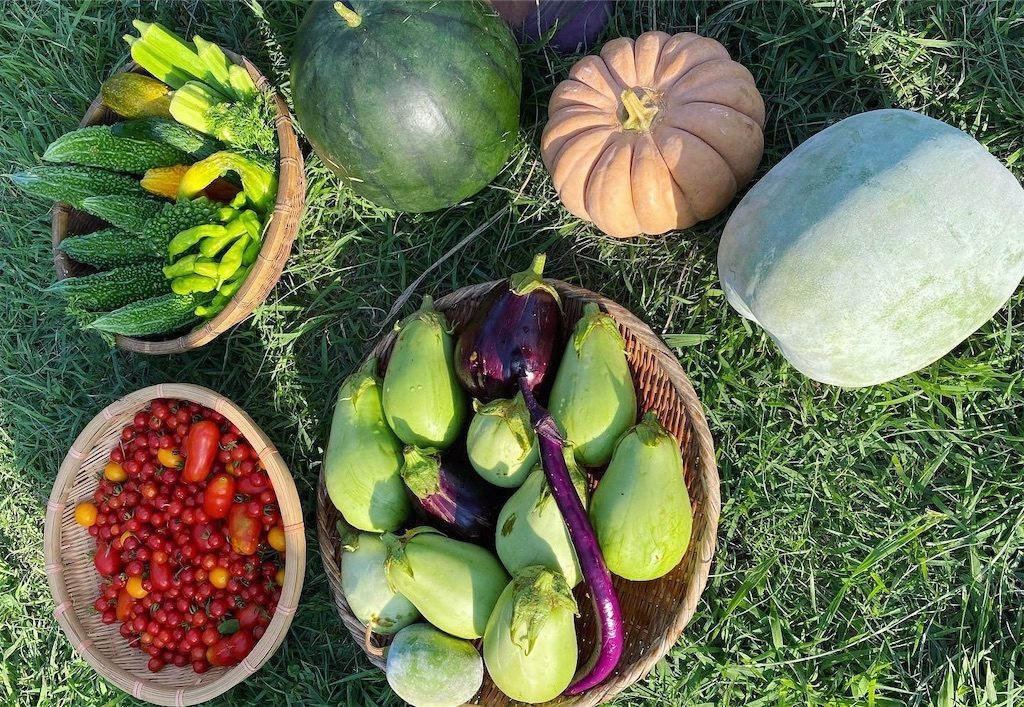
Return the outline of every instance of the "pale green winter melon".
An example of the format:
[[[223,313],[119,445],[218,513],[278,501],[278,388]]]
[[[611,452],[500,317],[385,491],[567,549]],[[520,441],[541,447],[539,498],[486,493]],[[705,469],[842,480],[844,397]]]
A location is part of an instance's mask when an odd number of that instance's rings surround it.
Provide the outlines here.
[[[864,113],[845,119],[809,139],[773,168],[741,201],[725,227],[718,254],[719,275],[730,303],[744,316],[763,326],[795,367],[815,380],[847,387],[873,385],[916,371],[943,356],[987,321],[1007,300],[1024,277],[1024,190],[1007,169],[970,136],[950,125],[909,111],[888,109]]]

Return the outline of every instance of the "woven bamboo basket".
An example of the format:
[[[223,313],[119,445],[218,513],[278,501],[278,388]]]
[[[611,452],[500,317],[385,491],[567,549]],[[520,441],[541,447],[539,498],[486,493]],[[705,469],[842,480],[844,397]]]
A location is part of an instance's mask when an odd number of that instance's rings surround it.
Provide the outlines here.
[[[306,553],[303,518],[296,488],[282,457],[273,444],[245,412],[223,396],[200,386],[181,384],[163,384],[136,391],[108,406],[85,427],[70,449],[59,470],[47,507],[44,532],[45,569],[55,605],[55,617],[74,648],[102,677],[134,697],[159,705],[193,705],[219,696],[257,671],[280,646],[289,628],[299,600],[304,576]],[[109,454],[125,425],[130,424],[138,411],[155,398],[185,399],[214,409],[236,425],[257,452],[271,480],[278,499],[286,541],[285,580],[278,605],[266,632],[239,666],[212,668],[201,676],[188,667],[165,666],[158,674],[147,671],[148,655],[128,645],[115,624],[104,625],[92,606],[97,594],[99,576],[92,561],[96,540],[74,521],[76,503],[92,497]]]
[[[265,230],[263,245],[257,261],[242,287],[219,314],[191,331],[176,337],[161,340],[116,336],[116,344],[126,350],[149,354],[171,354],[199,348],[250,316],[266,298],[280,279],[300,224],[305,198],[304,162],[286,103],[280,95],[275,93],[277,111],[276,128],[280,151],[278,195],[273,213]],[[56,274],[59,280],[91,271],[72,260],[58,249],[59,243],[66,237],[94,232],[107,225],[102,221],[63,203],[56,203],[52,218],[52,236]],[[80,127],[120,122],[121,117],[106,108],[98,95],[85,114]],[[273,91],[271,84],[248,60],[226,50],[228,57],[245,68],[261,91]],[[137,64],[131,62],[125,67],[124,72],[145,73]]]
[[[546,280],[557,289],[563,304],[563,334],[566,338],[588,302],[595,302],[615,320],[626,342],[626,351],[641,412],[656,409],[659,419],[680,443],[685,479],[693,509],[692,541],[681,563],[665,577],[647,582],[631,582],[614,576],[614,583],[623,612],[625,647],[618,668],[606,681],[581,695],[557,698],[546,705],[590,707],[607,701],[646,674],[670,650],[693,615],[705,587],[714,553],[720,510],[719,481],[712,438],[699,399],[675,357],[645,324],[618,304],[595,293],[557,280]],[[365,627],[354,617],[346,601],[341,584],[339,536],[337,526],[342,517],[328,497],[322,474],[317,490],[317,522],[320,550],[337,610],[347,628],[375,666],[385,668],[378,646],[368,644]],[[460,330],[482,300],[501,281],[462,288],[438,300],[435,304]],[[576,591],[581,617],[578,623],[581,666],[590,654],[596,640],[590,597],[582,583]],[[517,704],[499,691],[485,674],[484,685],[472,703],[497,707]],[[379,357],[382,374],[396,337],[393,331],[379,340],[369,355]],[[389,638],[376,635],[379,645],[385,645]]]

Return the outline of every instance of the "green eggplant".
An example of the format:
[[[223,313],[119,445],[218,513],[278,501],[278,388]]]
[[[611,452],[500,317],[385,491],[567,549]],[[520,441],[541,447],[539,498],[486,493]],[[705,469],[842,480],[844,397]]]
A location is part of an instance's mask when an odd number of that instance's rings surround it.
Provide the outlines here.
[[[385,673],[390,686],[399,697],[415,707],[457,707],[471,700],[481,687],[483,678],[483,665],[480,654],[471,642],[450,636],[427,624],[422,623],[409,626],[401,630],[387,649]]]
[[[386,424],[381,404],[381,383],[376,373],[377,359],[370,359],[365,365],[347,378],[340,389],[334,411],[330,435],[325,454],[323,475],[329,496],[349,524],[361,530],[379,533],[398,529],[412,510],[400,474],[403,463],[402,444]]]
[[[431,624],[448,633],[461,638],[474,639],[482,636],[488,619],[496,601],[510,579],[496,557],[480,546],[451,539],[431,528],[418,526],[399,536],[388,533],[382,537],[387,549],[385,570],[390,586],[405,596]]]
[[[685,482],[680,451],[677,441],[660,423],[653,410],[644,415],[643,420],[623,436],[616,446],[610,463],[591,500],[590,517],[609,571],[628,580],[645,581],[664,576],[680,562],[689,545],[692,528],[692,510]]]
[[[572,588],[583,579],[577,557],[563,518],[552,496],[543,470],[538,463],[524,483],[503,506],[498,516],[495,543],[496,552],[507,570],[513,574],[524,567],[532,565],[541,565],[560,572]],[[570,475],[585,508],[588,506],[586,480],[572,458],[572,451],[566,447],[565,455]]]
[[[570,587],[561,574],[540,566],[530,566],[519,571],[502,593],[487,624],[483,642],[484,663],[494,684],[512,700],[533,704],[546,702],[558,696],[569,686],[577,667],[578,649],[574,618],[577,612],[577,606]]]
[[[579,462],[587,466],[600,466],[608,463],[617,440],[636,420],[637,399],[625,353],[625,343],[613,319],[600,311],[597,303],[588,303],[570,338],[555,377],[549,400],[549,410],[568,442],[574,445]]]
[[[466,438],[467,454],[472,465],[479,475],[492,484],[507,488],[519,487],[524,482],[539,458],[539,449],[522,394],[518,393],[513,399],[498,399],[486,404],[474,401],[475,414],[470,423]]]
[[[453,366],[453,339],[444,315],[434,309],[431,296],[425,296],[421,309],[396,326],[398,333],[384,377],[382,401],[385,415],[391,428],[403,442],[420,447],[447,448],[455,441],[461,431],[466,414],[467,398],[456,379]]]
[[[392,591],[388,585],[384,569],[386,549],[380,537],[371,533],[357,533],[351,532],[345,540],[340,561],[342,590],[346,601],[355,616],[373,632],[384,635],[393,634],[422,618],[415,607],[400,593]]]

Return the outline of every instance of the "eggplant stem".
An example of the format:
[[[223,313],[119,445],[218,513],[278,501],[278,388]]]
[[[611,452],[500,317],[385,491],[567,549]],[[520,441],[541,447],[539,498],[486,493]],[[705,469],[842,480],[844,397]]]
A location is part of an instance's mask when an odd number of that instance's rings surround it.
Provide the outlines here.
[[[372,624],[367,624],[364,636],[364,648],[367,653],[376,657],[384,657],[384,649],[379,647],[373,643],[373,637],[374,633]]]
[[[563,455],[564,441],[551,414],[538,403],[524,377],[520,374],[518,381],[540,446],[542,466],[557,507],[561,513],[577,555],[584,579],[589,588],[596,618],[597,638],[594,653],[564,693],[568,695],[579,694],[599,684],[613,672],[619,661],[623,648],[623,626],[620,605],[599,545],[586,511],[573,483]]]

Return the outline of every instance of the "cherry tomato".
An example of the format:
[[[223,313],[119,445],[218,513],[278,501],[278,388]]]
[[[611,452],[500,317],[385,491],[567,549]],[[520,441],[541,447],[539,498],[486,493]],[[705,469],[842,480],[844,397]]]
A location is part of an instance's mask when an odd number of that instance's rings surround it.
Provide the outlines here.
[[[76,522],[83,527],[90,527],[96,524],[98,515],[98,509],[96,505],[90,502],[81,502],[76,507],[74,516]]]
[[[250,629],[255,626],[269,620],[269,614],[264,608],[252,602],[236,612],[236,619],[238,620],[240,628],[245,629]]]
[[[269,479],[265,473],[258,471],[253,472],[241,477],[238,483],[238,492],[252,496],[259,496],[261,493],[270,488],[270,483]]]
[[[118,553],[113,549],[112,544],[105,542],[98,542],[96,553],[94,557],[94,564],[98,572],[104,576],[111,577],[119,573],[121,568],[121,561]]]
[[[166,468],[181,469],[185,459],[173,448],[161,446],[157,454],[157,459],[162,466]],[[167,440],[171,445],[170,438],[163,438]]]
[[[216,588],[223,589],[227,586],[230,579],[230,574],[228,570],[222,567],[214,567],[213,569],[209,570],[208,577],[210,583]]]
[[[126,589],[122,589],[118,595],[115,611],[115,616],[118,621],[125,622],[131,620],[131,611],[133,603],[133,599]]]
[[[285,568],[280,568],[275,572],[274,579],[275,583],[279,586],[283,586],[285,581]]]
[[[216,643],[208,647],[206,657],[211,666],[229,666],[237,664],[247,656],[254,646],[255,642],[251,631],[247,629],[240,629],[231,635],[220,640]]]
[[[128,475],[122,465],[115,462],[109,462],[104,468],[104,477],[108,480],[117,483],[127,481]]]
[[[169,590],[173,585],[173,573],[168,563],[164,562],[158,562],[156,559],[156,553],[154,553],[150,566],[150,580],[154,589],[163,592]]]
[[[143,586],[141,577],[137,576],[131,576],[126,583],[126,591],[133,599],[142,599],[148,595],[148,591]]]
[[[259,522],[248,514],[246,504],[236,504],[229,510],[228,521],[228,531],[232,549],[240,555],[254,555],[258,549],[261,526]]]
[[[208,483],[203,495],[203,510],[208,517],[214,519],[222,519],[227,517],[234,499],[236,483],[233,477],[225,473],[221,473],[211,479]]]
[[[190,483],[197,483],[206,479],[216,457],[220,440],[220,431],[216,423],[209,421],[200,421],[192,426],[185,444],[185,465],[183,471],[183,479]]]
[[[269,531],[267,535],[267,542],[273,549],[279,552],[284,552],[286,545],[285,537],[283,529],[281,526],[274,526]]]

